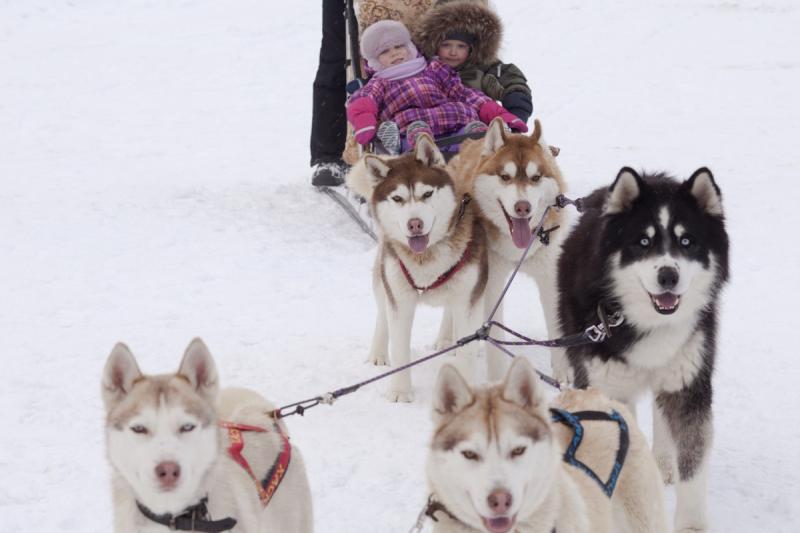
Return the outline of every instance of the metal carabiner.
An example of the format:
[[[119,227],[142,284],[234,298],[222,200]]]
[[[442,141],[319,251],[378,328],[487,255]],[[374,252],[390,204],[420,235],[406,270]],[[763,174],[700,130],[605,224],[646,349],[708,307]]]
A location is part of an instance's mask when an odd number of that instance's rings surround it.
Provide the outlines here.
[[[603,328],[603,324],[599,325],[593,325],[587,328],[584,333],[592,342],[598,343],[603,341],[607,335]]]

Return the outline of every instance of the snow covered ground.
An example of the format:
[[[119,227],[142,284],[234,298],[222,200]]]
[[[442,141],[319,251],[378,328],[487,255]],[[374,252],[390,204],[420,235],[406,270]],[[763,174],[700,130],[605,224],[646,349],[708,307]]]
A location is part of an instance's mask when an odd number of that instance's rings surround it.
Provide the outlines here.
[[[0,0],[0,369],[0,531],[108,532],[111,515],[98,376],[115,341],[127,342],[147,372],[173,371],[191,337],[202,336],[216,357],[223,383],[252,387],[282,405],[371,377],[378,370],[364,364],[374,317],[369,275],[374,248],[349,220],[309,185],[308,150],[312,82],[319,44],[320,2],[97,0]],[[800,296],[797,243],[800,118],[800,5],[792,0],[532,2],[504,0],[497,7],[507,26],[503,58],[518,64],[533,82],[535,107],[549,141],[563,148],[559,161],[576,197],[611,181],[621,166],[666,170],[683,177],[708,164],[722,189],[732,238],[732,282],[725,293],[715,399],[716,431],[709,488],[712,531],[797,531],[800,518],[800,455],[797,451],[800,366],[791,336],[798,328],[795,300]],[[417,402],[406,406],[386,403],[380,383],[287,422],[308,463],[318,532],[408,531],[427,495],[422,465],[430,428],[428,405],[437,363],[416,370]],[[545,335],[532,282],[523,279],[514,284],[507,309],[508,323],[532,335]],[[428,353],[440,312],[426,309],[417,316],[413,341],[415,355]]]

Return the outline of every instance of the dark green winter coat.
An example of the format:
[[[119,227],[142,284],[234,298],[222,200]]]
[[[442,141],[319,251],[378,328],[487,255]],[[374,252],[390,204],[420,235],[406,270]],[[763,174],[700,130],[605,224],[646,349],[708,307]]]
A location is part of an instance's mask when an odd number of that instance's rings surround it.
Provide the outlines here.
[[[499,18],[484,2],[463,0],[442,2],[441,0],[413,27],[414,41],[428,58],[436,55],[440,43],[452,32],[461,32],[475,37],[467,61],[456,69],[465,85],[480,90],[490,97],[501,102],[504,107],[526,122],[533,112],[532,95],[525,76],[514,64],[501,62],[497,57],[502,37],[502,24]]]

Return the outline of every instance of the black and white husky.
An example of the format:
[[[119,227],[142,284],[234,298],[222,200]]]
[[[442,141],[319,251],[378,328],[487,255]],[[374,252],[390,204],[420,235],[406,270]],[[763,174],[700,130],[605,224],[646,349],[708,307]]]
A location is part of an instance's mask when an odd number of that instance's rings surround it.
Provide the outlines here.
[[[599,189],[586,198],[587,210],[563,245],[558,274],[558,310],[561,333],[577,332],[598,321],[598,307],[623,313],[624,324],[612,329],[613,335],[602,343],[569,348],[566,353],[568,377],[578,387],[594,386],[631,406],[639,395],[648,389],[654,393],[654,451],[665,481],[672,482],[677,466],[677,491],[676,530],[681,531],[707,531],[705,495],[709,452],[712,438],[712,373],[716,352],[718,297],[728,277],[728,244],[720,192],[709,169],[701,168],[683,183],[663,174],[640,175],[630,168],[622,168],[611,187]]]

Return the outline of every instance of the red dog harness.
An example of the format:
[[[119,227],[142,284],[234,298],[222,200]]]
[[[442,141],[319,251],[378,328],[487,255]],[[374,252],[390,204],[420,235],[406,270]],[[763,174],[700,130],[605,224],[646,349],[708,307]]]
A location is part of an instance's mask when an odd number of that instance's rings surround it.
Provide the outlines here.
[[[471,256],[472,241],[471,239],[468,243],[462,256],[458,262],[448,270],[437,278],[432,284],[426,287],[420,287],[416,285],[414,281],[403,262],[397,257],[402,271],[409,284],[420,293],[437,288],[444,284],[448,281],[464,266]]]
[[[228,454],[235,461],[248,473],[253,480],[263,507],[268,504],[287,472],[291,457],[291,447],[288,436],[287,437],[276,423],[272,425],[282,439],[282,446],[281,451],[272,466],[263,480],[259,480],[253,472],[249,464],[242,454],[245,444],[242,432],[253,432],[264,433],[269,431],[260,427],[221,421],[219,426],[227,429],[229,440]]]

